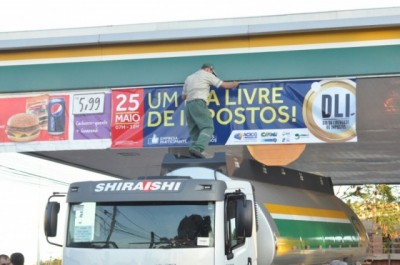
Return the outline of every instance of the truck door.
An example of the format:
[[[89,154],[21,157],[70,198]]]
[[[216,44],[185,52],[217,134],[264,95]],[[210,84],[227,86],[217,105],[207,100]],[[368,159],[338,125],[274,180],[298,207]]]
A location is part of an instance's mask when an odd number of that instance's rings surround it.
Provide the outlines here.
[[[239,193],[226,194],[225,205],[225,248],[226,264],[241,264],[241,265],[245,264],[249,265],[253,264],[253,261],[255,253],[255,247],[250,239],[252,235],[253,214],[252,207],[252,202],[246,199],[244,194],[239,192]]]

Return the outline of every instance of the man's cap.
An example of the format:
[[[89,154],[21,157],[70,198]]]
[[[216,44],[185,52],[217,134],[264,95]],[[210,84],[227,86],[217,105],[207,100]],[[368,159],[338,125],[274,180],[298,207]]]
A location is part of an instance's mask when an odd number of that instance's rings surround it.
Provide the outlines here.
[[[214,70],[214,66],[213,64],[205,63],[204,63],[201,68],[201,69],[205,69],[207,68],[211,69],[212,73],[216,76],[217,76],[216,72]]]

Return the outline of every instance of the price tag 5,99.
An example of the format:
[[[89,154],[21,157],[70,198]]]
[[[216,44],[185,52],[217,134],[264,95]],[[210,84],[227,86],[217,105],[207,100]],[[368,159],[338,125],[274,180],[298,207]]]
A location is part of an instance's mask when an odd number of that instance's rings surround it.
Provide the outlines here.
[[[99,114],[104,113],[104,100],[105,96],[104,93],[94,93],[92,94],[77,94],[73,96],[73,113],[74,115],[85,114]]]

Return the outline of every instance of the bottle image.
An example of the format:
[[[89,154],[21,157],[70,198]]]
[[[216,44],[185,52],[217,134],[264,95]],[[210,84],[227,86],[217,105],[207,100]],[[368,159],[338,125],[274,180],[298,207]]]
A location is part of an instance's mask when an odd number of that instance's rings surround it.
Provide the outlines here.
[[[59,135],[64,133],[65,127],[65,100],[62,98],[51,98],[48,105],[48,133],[52,135]]]

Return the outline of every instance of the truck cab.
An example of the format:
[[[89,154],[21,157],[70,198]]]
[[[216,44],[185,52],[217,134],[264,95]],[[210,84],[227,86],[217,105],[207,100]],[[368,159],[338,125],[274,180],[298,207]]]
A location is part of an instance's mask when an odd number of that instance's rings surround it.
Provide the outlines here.
[[[175,265],[200,264],[256,264],[256,253],[254,203],[253,190],[250,183],[245,181],[233,181],[217,170],[203,167],[187,167],[171,171],[162,177],[144,177],[128,180],[102,181],[71,183],[66,198],[68,206],[63,258],[64,265],[117,264]],[[56,236],[56,215],[59,208],[59,202],[50,200],[46,209],[45,233],[47,237]]]

